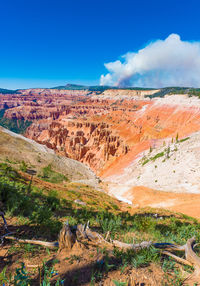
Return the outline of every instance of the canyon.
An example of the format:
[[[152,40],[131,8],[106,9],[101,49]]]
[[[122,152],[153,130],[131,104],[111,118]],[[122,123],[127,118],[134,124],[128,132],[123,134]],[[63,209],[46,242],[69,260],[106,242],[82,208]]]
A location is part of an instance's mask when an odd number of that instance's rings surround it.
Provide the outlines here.
[[[142,192],[157,191],[161,193],[161,199],[157,202],[157,206],[163,202],[163,193],[185,193],[196,196],[200,191],[199,179],[200,173],[199,155],[200,151],[199,139],[200,123],[200,100],[196,97],[185,94],[167,94],[162,98],[155,95],[160,90],[145,90],[107,89],[102,92],[87,90],[39,89],[30,89],[26,90],[19,90],[14,94],[0,94],[0,108],[4,112],[3,117],[17,122],[28,121],[32,124],[25,131],[24,136],[52,149],[59,155],[79,161],[91,168],[100,179],[104,181],[106,191],[122,200],[127,201],[137,206],[139,201],[135,199],[139,186]],[[172,197],[166,206],[176,205],[175,204]],[[161,153],[164,158],[151,159]],[[184,138],[189,138],[184,142],[180,143]],[[145,160],[149,161],[144,164]],[[184,165],[187,160],[188,164]]]

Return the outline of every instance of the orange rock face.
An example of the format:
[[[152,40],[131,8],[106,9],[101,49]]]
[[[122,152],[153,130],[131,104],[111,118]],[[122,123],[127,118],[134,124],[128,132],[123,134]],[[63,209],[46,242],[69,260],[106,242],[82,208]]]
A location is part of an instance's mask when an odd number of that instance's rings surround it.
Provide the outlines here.
[[[86,91],[74,91],[35,89],[33,90],[22,90],[21,94],[7,95],[0,95],[0,108],[6,108],[5,117],[13,119],[21,119],[28,120],[33,122],[26,132],[26,136],[55,150],[60,154],[80,161],[86,163],[100,176],[105,177],[115,174],[119,174],[142,152],[150,147],[156,146],[168,138],[175,138],[178,132],[179,138],[186,136],[196,131],[200,130],[200,105],[190,99],[178,100],[174,98],[155,99],[143,98],[145,93],[130,95],[126,96],[125,91],[116,92],[110,96],[109,91],[105,92],[100,95]]]

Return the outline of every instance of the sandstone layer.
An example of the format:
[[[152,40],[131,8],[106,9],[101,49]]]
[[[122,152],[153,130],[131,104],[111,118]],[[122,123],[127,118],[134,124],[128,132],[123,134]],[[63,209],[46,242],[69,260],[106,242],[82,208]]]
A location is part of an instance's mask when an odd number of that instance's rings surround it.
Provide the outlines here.
[[[6,95],[0,95],[0,107],[5,110],[4,117],[16,120],[27,120],[33,122],[26,131],[25,136],[52,149],[58,154],[81,162],[89,166],[96,174],[100,176],[110,184],[110,193],[120,196],[124,199],[132,201],[132,188],[142,186],[162,191],[194,193],[199,193],[199,185],[195,183],[199,178],[199,161],[198,157],[199,147],[195,142],[199,141],[198,132],[200,128],[200,102],[198,98],[185,95],[170,95],[163,98],[155,98],[151,99],[147,96],[154,93],[154,91],[114,90],[107,90],[101,93],[82,90],[31,89],[18,91],[18,94]],[[151,152],[151,157],[156,156],[156,152],[161,153],[170,146],[170,153],[174,148],[178,148],[176,159],[171,166],[171,158],[160,164],[161,157],[155,164],[152,160],[142,166],[140,160]],[[195,172],[191,177],[192,171],[180,163],[183,157]],[[178,140],[188,137],[192,137],[187,141],[173,145],[178,136]],[[187,144],[191,144],[195,149],[187,149]],[[187,158],[187,154],[194,155]]]

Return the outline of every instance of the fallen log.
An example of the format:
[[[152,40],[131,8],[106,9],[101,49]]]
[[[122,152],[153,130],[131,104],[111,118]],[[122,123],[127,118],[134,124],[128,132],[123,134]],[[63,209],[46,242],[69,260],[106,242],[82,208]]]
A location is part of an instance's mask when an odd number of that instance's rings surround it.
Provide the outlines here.
[[[27,243],[39,245],[50,248],[59,248],[59,252],[65,249],[71,250],[75,243],[83,243],[85,242],[93,244],[91,245],[103,246],[107,245],[111,247],[115,247],[123,249],[131,249],[135,251],[138,251],[145,248],[149,248],[152,246],[160,250],[162,254],[170,256],[174,259],[179,263],[195,267],[194,268],[194,271],[190,278],[198,282],[200,281],[200,257],[198,257],[194,251],[195,239],[194,237],[190,238],[184,245],[178,245],[170,243],[154,243],[150,241],[144,241],[140,243],[134,244],[128,244],[117,240],[113,240],[107,241],[103,236],[89,228],[89,224],[85,225],[80,224],[72,228],[66,223],[61,230],[58,237],[58,241],[54,242],[48,242],[36,240],[22,239],[7,235],[4,235],[4,238],[10,240],[14,240],[20,243]],[[185,252],[185,259],[177,256],[171,252],[180,251]]]
[[[126,249],[139,250],[144,248],[148,248],[154,244],[150,241],[149,242],[145,241],[142,242],[138,244],[129,244],[125,243],[115,240],[112,241],[113,246],[124,249]]]
[[[59,246],[57,241],[55,242],[48,242],[37,240],[21,239],[11,236],[10,237],[8,233],[7,235],[4,235],[4,238],[8,240],[12,240],[16,241],[20,243],[25,243],[39,245],[50,248],[52,249],[57,247]]]

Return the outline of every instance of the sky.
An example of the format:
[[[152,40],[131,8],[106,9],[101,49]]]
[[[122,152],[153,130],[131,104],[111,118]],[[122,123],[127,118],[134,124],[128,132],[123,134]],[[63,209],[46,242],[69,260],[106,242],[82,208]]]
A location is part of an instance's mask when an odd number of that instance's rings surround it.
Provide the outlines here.
[[[0,87],[13,89],[35,87],[51,87],[68,83],[91,84],[133,85],[138,84],[142,86],[149,85],[156,74],[163,74],[152,84],[162,86],[168,83],[173,83],[173,79],[166,81],[170,73],[176,71],[172,78],[178,77],[190,78],[186,84],[197,86],[199,81],[194,78],[194,73],[200,72],[194,57],[190,60],[190,56],[194,48],[199,64],[200,54],[198,47],[200,39],[200,19],[199,15],[200,7],[200,0],[103,0],[28,0],[0,0],[0,9],[1,13],[0,22]],[[181,56],[178,62],[184,61],[184,65],[179,68],[173,66],[168,69],[168,74],[163,73],[167,60],[162,63],[162,67],[148,62],[148,68],[144,67],[144,58],[150,56],[154,60],[160,41],[162,42],[161,48],[168,49],[168,53],[161,53],[160,58],[169,57],[169,61],[173,61],[176,55],[171,56],[167,39],[172,39],[178,56],[180,47],[187,46],[187,53],[181,52]],[[192,68],[187,62],[192,62],[193,69],[191,74],[186,73],[186,70]],[[140,69],[136,68],[136,61],[139,61]],[[154,50],[149,55],[149,49],[152,50],[152,42]],[[189,49],[187,44],[195,44]]]

